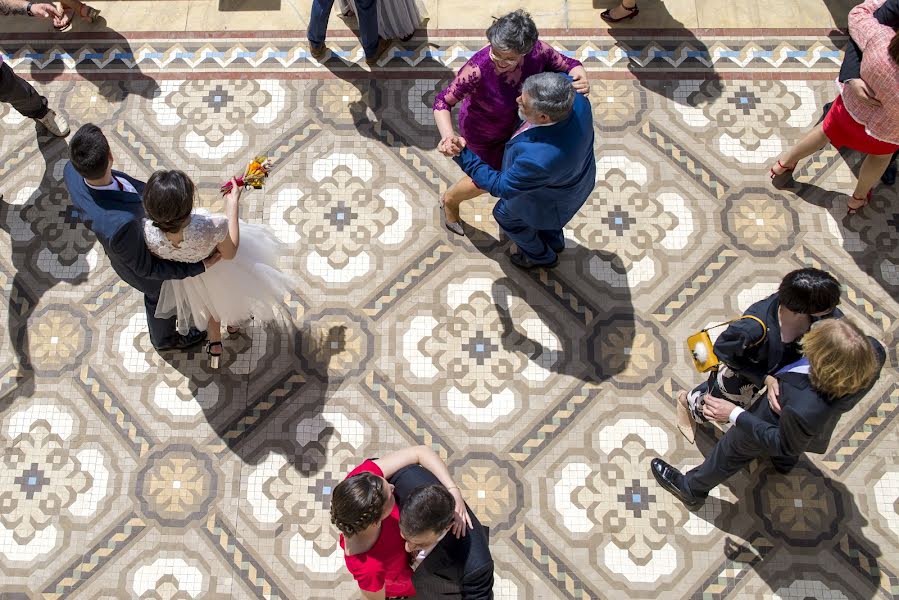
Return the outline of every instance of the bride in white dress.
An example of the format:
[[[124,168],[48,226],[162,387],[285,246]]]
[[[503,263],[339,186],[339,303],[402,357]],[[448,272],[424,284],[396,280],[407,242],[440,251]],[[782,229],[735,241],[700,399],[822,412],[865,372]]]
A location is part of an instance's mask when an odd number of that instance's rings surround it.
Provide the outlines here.
[[[168,280],[163,283],[156,313],[161,318],[176,316],[177,330],[186,333],[191,326],[208,331],[206,349],[212,368],[217,368],[223,349],[220,325],[225,324],[230,334],[238,333],[240,325],[251,318],[262,322],[282,319],[285,298],[290,288],[289,280],[276,266],[283,249],[268,227],[239,221],[239,201],[242,189],[232,180],[232,190],[226,197],[226,215],[220,215],[194,209],[195,185],[184,172],[174,171],[156,171],[149,179],[143,192],[145,241],[153,254],[165,259],[194,263],[218,251],[223,259],[200,275],[180,280]]]

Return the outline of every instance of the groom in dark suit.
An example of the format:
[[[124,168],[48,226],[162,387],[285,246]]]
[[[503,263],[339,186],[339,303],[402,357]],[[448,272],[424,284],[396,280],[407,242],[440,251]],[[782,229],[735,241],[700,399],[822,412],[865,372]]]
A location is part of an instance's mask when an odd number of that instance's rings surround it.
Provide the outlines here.
[[[779,389],[775,400],[762,394],[746,411],[727,400],[706,395],[703,410],[707,419],[724,422],[730,421],[733,425],[719,441],[703,463],[685,474],[660,458],[651,459],[650,469],[657,482],[691,509],[701,507],[711,490],[757,458],[769,457],[779,473],[786,474],[794,467],[804,452],[825,454],[840,417],[856,406],[877,381],[886,357],[882,344],[865,335],[847,319],[828,319],[819,323],[802,339],[805,357],[775,373]]]
[[[205,333],[193,329],[186,335],[177,334],[174,317],[162,320],[154,316],[163,280],[181,279],[199,274],[219,260],[220,256],[215,255],[196,263],[184,263],[160,259],[151,254],[145,243],[143,232],[144,212],[141,197],[145,183],[120,172],[112,170],[113,157],[107,140],[101,130],[91,123],[81,127],[73,137],[70,146],[71,161],[64,168],[64,179],[74,205],[82,221],[97,237],[104,249],[112,267],[121,279],[143,294],[151,343],[158,350],[184,349],[200,343],[205,339]]]
[[[494,207],[493,214],[500,227],[517,246],[519,251],[511,257],[513,264],[524,269],[539,267],[551,268],[558,264],[558,255],[565,247],[563,228],[587,200],[595,185],[594,135],[590,102],[575,91],[569,76],[563,74],[546,72],[530,76],[524,83],[518,101],[522,124],[506,145],[501,172],[494,170],[464,146],[464,139],[458,137],[453,146],[462,151],[454,159],[479,187],[500,199]]]
[[[456,538],[451,531],[455,502],[452,496],[427,469],[419,465],[411,465],[400,470],[388,480],[394,487],[394,493],[400,512],[400,531],[406,541],[406,550],[410,553],[414,570],[413,581],[418,597],[427,599],[493,600],[493,563],[488,544],[488,529],[483,527],[469,508],[468,514],[473,526],[464,537]]]

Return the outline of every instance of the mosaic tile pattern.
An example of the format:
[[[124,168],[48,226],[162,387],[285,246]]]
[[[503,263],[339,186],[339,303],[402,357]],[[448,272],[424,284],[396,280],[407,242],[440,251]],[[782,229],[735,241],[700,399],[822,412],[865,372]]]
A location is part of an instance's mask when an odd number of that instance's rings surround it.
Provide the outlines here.
[[[485,198],[463,205],[469,238],[450,237],[439,224],[436,196],[459,176],[456,166],[438,154],[429,103],[479,41],[450,36],[394,49],[379,80],[361,75],[358,44],[338,39],[324,66],[311,61],[294,39],[83,39],[71,46],[36,38],[2,45],[17,71],[33,76],[73,123],[98,122],[108,135],[118,168],[145,179],[155,168],[185,168],[199,184],[202,205],[221,211],[218,185],[256,152],[270,153],[279,163],[266,190],[245,195],[243,218],[268,224],[294,251],[282,266],[297,280],[284,327],[254,327],[227,341],[223,367],[212,372],[200,352],[157,355],[148,343],[141,297],[117,280],[91,234],[80,225],[61,180],[67,147],[0,105],[0,245],[1,321],[6,324],[0,339],[0,569],[5,593],[33,598],[344,598],[354,593],[327,512],[329,491],[359,460],[410,444],[429,444],[446,459],[471,506],[491,529],[498,598],[893,598],[899,596],[899,447],[896,336],[899,313],[899,214],[896,188],[878,188],[871,206],[852,218],[843,215],[858,157],[825,150],[798,169],[796,189],[780,192],[768,186],[766,165],[813,124],[832,95],[840,41],[823,36],[749,41],[739,36],[646,38],[631,30],[619,40],[564,37],[552,40],[595,72],[591,95],[597,131],[597,187],[566,233],[568,248],[556,270],[524,273],[511,266]],[[845,284],[844,310],[892,350],[886,374],[864,402],[842,420],[828,455],[807,459],[787,478],[760,463],[717,490],[701,511],[690,513],[657,486],[647,469],[657,454],[678,465],[695,465],[714,440],[707,432],[689,447],[674,427],[674,392],[698,381],[682,341],[701,326],[730,317],[773,291],[783,272],[806,265],[827,267]],[[234,78],[248,65],[270,73],[265,79]]]

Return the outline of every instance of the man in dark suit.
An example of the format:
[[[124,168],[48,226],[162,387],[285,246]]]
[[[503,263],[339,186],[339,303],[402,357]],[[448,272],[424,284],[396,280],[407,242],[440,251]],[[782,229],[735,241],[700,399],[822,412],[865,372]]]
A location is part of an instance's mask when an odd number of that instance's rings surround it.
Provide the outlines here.
[[[519,251],[511,256],[512,263],[525,270],[537,267],[551,268],[558,264],[558,255],[565,247],[563,228],[587,200],[595,185],[594,137],[591,105],[583,95],[576,93],[570,77],[563,74],[546,72],[530,76],[524,83],[518,101],[522,124],[506,145],[501,172],[494,170],[469,149],[462,149],[465,139],[454,140],[454,149],[462,151],[454,159],[478,187],[499,198],[492,213],[507,237],[515,243]]]
[[[184,349],[200,343],[205,339],[205,333],[193,329],[185,336],[176,332],[175,318],[163,319],[156,318],[155,313],[162,282],[171,279],[181,279],[199,274],[219,260],[220,256],[215,255],[196,263],[184,263],[160,259],[151,254],[145,243],[143,231],[144,212],[141,197],[145,183],[120,172],[112,170],[113,158],[108,142],[101,130],[91,123],[80,128],[73,137],[70,147],[71,160],[64,168],[64,179],[73,203],[83,223],[95,234],[102,245],[113,269],[125,282],[144,294],[147,319],[151,343],[158,350]]]
[[[844,58],[839,75],[839,80],[864,102],[876,106],[881,104],[871,89],[861,78],[861,68],[862,52],[858,45],[850,38],[844,53]],[[899,0],[886,0],[874,13],[874,17],[882,24],[889,26],[895,29],[899,28]],[[888,185],[895,184],[897,172],[897,152],[881,178],[884,183]],[[824,114],[828,112],[830,104],[824,106]]]
[[[803,339],[804,358],[774,374],[780,387],[776,400],[763,395],[745,410],[726,400],[705,396],[704,414],[708,419],[733,424],[701,465],[684,474],[660,458],[651,460],[651,472],[660,485],[691,508],[699,507],[712,489],[730,477],[756,458],[769,457],[779,472],[788,473],[795,465],[803,452],[825,453],[840,417],[854,407],[875,384],[885,360],[885,350],[875,339],[866,337],[849,319],[830,319],[819,322]]]
[[[455,504],[453,497],[428,470],[419,465],[411,465],[400,470],[389,479],[400,510],[400,529],[412,558],[414,570],[413,583],[419,597],[425,600],[435,599],[488,600],[493,599],[493,563],[488,544],[488,529],[482,526],[472,511],[467,509],[473,527],[463,537],[457,538],[450,532]]]

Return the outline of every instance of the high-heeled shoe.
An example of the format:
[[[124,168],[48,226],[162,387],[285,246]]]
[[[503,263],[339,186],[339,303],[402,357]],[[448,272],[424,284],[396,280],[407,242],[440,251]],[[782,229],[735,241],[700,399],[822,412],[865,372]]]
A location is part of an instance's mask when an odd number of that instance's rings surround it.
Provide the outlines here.
[[[847,217],[855,214],[870,203],[872,196],[872,191],[869,191],[865,198],[859,198],[853,195],[852,200],[862,203],[859,205],[854,207],[850,205],[847,210]]]
[[[213,369],[218,369],[223,350],[223,345],[221,341],[207,341],[205,350],[209,358],[209,366]],[[213,350],[214,348],[218,348],[219,352],[214,354]]]
[[[780,173],[775,173],[774,166],[770,167],[769,170],[770,178],[773,180],[777,178],[785,175],[792,172],[796,168],[797,164],[795,163],[791,166],[785,165],[778,159],[776,162],[776,166],[784,170]]]
[[[464,230],[460,221],[451,222],[446,218],[444,193],[439,196],[439,205],[441,212],[441,219],[448,230],[459,236],[465,236]]]
[[[630,12],[623,17],[617,18],[611,16],[611,9],[607,9],[600,14],[600,17],[605,21],[609,23],[616,23],[636,17],[639,13],[639,10],[636,4],[632,7],[626,7],[622,2],[621,8]]]

